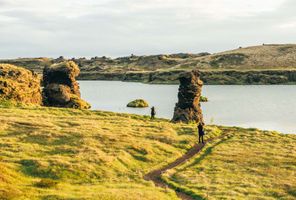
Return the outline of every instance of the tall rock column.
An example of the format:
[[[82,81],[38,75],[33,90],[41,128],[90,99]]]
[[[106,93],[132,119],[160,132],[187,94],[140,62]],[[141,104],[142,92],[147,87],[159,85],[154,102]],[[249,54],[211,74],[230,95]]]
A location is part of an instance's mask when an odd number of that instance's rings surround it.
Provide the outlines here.
[[[57,64],[54,64],[49,67],[44,68],[43,75],[43,86],[44,84],[43,95],[44,105],[50,106],[86,109],[90,108],[90,105],[88,103],[81,99],[80,94],[78,82],[76,81],[76,77],[79,75],[80,71],[77,65],[72,61],[65,61]]]
[[[200,79],[200,74],[198,70],[193,70],[192,72],[188,72],[181,75],[179,79],[180,83],[178,95],[178,102],[175,107],[174,114],[172,121],[173,122],[182,122],[186,123],[193,122],[199,123],[200,121],[203,122],[202,109],[201,111],[200,102],[201,91],[203,83]]]

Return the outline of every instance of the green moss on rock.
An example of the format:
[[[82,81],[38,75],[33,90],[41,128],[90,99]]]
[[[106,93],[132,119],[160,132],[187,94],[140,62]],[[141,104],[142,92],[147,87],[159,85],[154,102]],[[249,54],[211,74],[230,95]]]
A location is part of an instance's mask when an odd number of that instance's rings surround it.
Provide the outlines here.
[[[140,108],[149,107],[148,101],[147,103],[145,100],[141,99],[137,99],[133,101],[131,101],[131,102],[127,104],[127,108],[128,107]]]
[[[13,101],[19,103],[29,104],[33,104],[42,105],[42,99],[40,83],[41,79],[37,74],[29,70],[23,68],[8,64],[0,64],[0,100],[6,100]]]
[[[87,102],[82,99],[76,95],[72,95],[69,102],[66,107],[74,108],[79,109],[90,109],[91,107],[91,105]]]
[[[200,102],[208,102],[208,98],[204,96],[200,96]]]

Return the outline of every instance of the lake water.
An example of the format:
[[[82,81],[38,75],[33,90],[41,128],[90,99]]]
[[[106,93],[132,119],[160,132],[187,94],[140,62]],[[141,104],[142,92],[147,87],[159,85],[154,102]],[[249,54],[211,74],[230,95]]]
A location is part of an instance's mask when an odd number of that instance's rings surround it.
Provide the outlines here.
[[[251,127],[266,130],[274,130],[285,133],[296,133],[296,86],[290,85],[246,86],[223,86],[225,85],[209,86],[205,85],[202,94],[208,98],[210,102],[202,103],[202,109],[206,124],[213,124],[230,126]],[[157,117],[172,119],[174,108],[177,101],[178,85],[153,85],[137,83],[114,81],[79,81],[83,100],[87,100],[92,105],[92,109],[99,110],[146,115],[150,115],[150,108],[127,108],[126,104],[132,100],[140,98],[147,100],[151,106],[156,106]]]

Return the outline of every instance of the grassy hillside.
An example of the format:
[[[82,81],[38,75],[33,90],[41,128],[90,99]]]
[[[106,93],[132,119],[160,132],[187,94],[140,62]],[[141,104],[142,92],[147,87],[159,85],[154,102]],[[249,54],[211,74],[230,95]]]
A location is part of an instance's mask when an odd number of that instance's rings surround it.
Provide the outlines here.
[[[121,200],[132,199],[178,199],[172,190],[156,188],[152,182],[144,181],[143,176],[150,171],[163,166],[180,156],[190,148],[196,141],[195,125],[172,124],[165,120],[158,120],[152,121],[147,117],[106,112],[34,107],[13,107],[9,104],[2,105],[0,112],[0,199],[107,199]],[[209,127],[210,131],[209,137],[220,134],[220,130],[216,127]]]
[[[195,65],[195,66],[201,69],[208,70],[235,69],[238,70],[248,70],[277,69],[296,69],[296,64],[295,60],[296,56],[296,44],[274,45],[268,45],[254,46],[232,50],[205,56],[192,59],[190,63],[184,65],[190,67]],[[182,64],[176,67],[180,68],[184,66]]]
[[[0,199],[66,200],[130,200],[179,199],[173,189],[156,187],[153,182],[144,180],[144,174],[163,167],[174,161],[193,147],[197,140],[196,124],[174,124],[164,119],[150,120],[149,116],[144,116],[97,111],[80,110],[24,105],[7,101],[0,100]],[[221,135],[226,136],[207,144],[201,153],[186,163],[163,174],[162,179],[169,185],[177,191],[182,191],[197,199],[207,198],[212,199],[296,199],[296,135],[286,135],[254,129],[248,129],[214,126],[206,126],[206,139],[213,138]],[[243,77],[251,83],[269,82],[269,79],[281,81],[296,78],[296,74],[290,73],[290,69],[278,69],[287,72],[287,77],[277,74],[276,69],[271,69],[266,74],[262,74],[262,69],[253,70],[256,76],[242,70],[244,77],[229,68],[223,71],[226,63],[231,61],[222,54],[213,55],[203,54],[196,55],[188,54],[168,55],[158,59],[196,60],[213,58],[217,59],[215,66],[207,61],[213,67],[212,71],[205,66],[203,70],[211,75],[214,81],[226,83],[242,81]],[[177,74],[183,70],[176,64],[171,70],[169,61],[166,70],[155,67],[153,72],[129,72],[131,80],[159,80],[167,83],[169,77],[177,78]],[[40,57],[39,60],[19,59],[23,65],[33,62],[33,68],[39,70],[44,66],[59,61]],[[253,50],[245,49],[236,50],[243,51],[251,59]],[[230,63],[242,62],[240,56],[235,55]],[[266,48],[272,52],[279,51],[278,46],[273,45]],[[93,58],[89,63],[102,59],[112,64],[109,58]],[[292,51],[292,47],[282,46],[282,51]],[[125,65],[119,68],[125,73],[125,68],[131,69],[129,65]],[[125,58],[113,59],[120,64]],[[227,53],[227,55],[238,54],[234,50]],[[218,75],[211,72],[226,72],[227,76],[223,73]],[[82,69],[81,58],[78,62]],[[130,59],[139,59],[135,55]],[[253,57],[262,54],[256,53]],[[142,60],[143,65],[147,62]]]
[[[82,58],[72,58],[79,66],[81,70],[80,79],[91,80],[112,80],[135,81],[154,83],[174,83],[178,82],[178,75],[182,72],[197,68],[202,71],[203,80],[207,84],[296,84],[296,44],[269,44],[242,48],[238,48],[233,50],[212,54],[207,53],[191,54],[182,53],[178,54],[139,56],[133,55],[126,57],[115,58],[99,57],[94,57],[90,59]],[[41,73],[44,66],[65,60],[61,57],[57,59],[45,58],[24,58],[9,60],[0,60],[0,63],[7,63],[25,67]]]
[[[153,182],[144,180],[143,176],[152,170],[161,168],[179,157],[194,145],[197,139],[194,124],[172,124],[168,120],[160,119],[152,121],[147,117],[135,115],[119,114],[108,112],[36,107],[16,107],[8,103],[2,103],[0,107],[0,199],[101,199],[105,200],[148,199],[177,199],[175,192],[170,189],[162,189],[154,186]],[[296,148],[296,135],[282,135],[278,133],[247,129],[208,126],[206,138],[227,134],[226,138],[207,145],[202,154],[183,166],[171,171],[162,178],[180,190],[183,190],[195,197],[203,197],[207,196],[213,199],[225,198],[246,199],[246,197],[260,199],[294,199],[296,190],[295,168]]]
[[[162,178],[168,183],[181,190],[185,191],[199,199],[203,198],[212,199],[296,199],[296,135],[286,135],[249,129],[249,130],[238,128],[227,128],[228,133],[228,137],[207,146],[200,155],[197,156],[189,162],[165,174]]]

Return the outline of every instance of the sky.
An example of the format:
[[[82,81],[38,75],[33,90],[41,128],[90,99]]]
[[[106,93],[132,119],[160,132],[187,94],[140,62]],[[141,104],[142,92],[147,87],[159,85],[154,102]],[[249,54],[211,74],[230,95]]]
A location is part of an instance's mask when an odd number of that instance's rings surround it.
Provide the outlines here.
[[[141,55],[179,53],[191,53],[208,52],[213,53],[245,46],[260,45],[264,43],[296,43],[296,0],[290,0],[153,0],[0,0],[0,58],[33,57],[53,57],[64,56],[69,58],[74,57],[110,56],[114,57],[132,55],[130,54]]]

